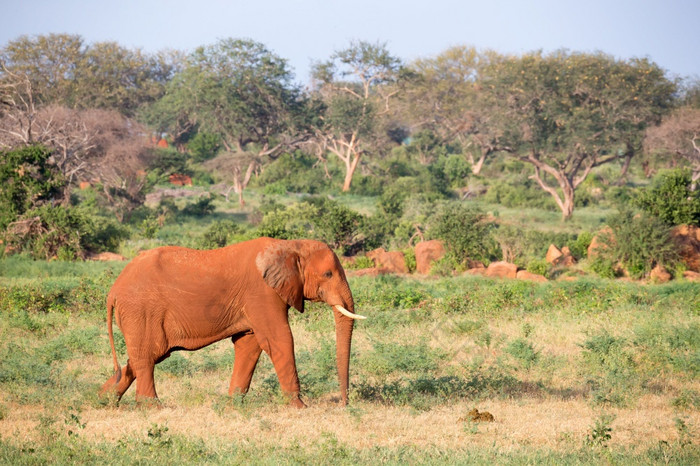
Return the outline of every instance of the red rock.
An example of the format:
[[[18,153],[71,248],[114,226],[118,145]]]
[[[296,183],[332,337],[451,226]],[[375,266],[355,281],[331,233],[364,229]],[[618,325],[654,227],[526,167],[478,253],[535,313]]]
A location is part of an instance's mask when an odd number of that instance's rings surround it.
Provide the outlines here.
[[[678,252],[682,261],[688,270],[696,272],[700,272],[700,228],[690,225],[680,225],[672,229],[671,236],[678,249]]]
[[[548,281],[546,277],[542,275],[537,274],[524,270],[519,270],[516,274],[517,279],[530,281],[537,282],[546,282]]]
[[[601,251],[609,247],[603,242],[602,237],[606,236],[611,238],[614,243],[613,233],[612,229],[607,225],[595,234],[591,241],[587,250],[587,255],[589,259],[594,257],[599,253],[596,251]]]
[[[433,262],[434,262],[442,258],[445,254],[445,248],[442,242],[438,240],[432,240],[428,241],[422,241],[415,246],[416,268],[417,273],[422,274],[429,274]]]
[[[650,280],[655,283],[665,283],[671,280],[671,274],[661,265],[656,265],[650,273]]]
[[[687,270],[683,272],[683,277],[689,281],[700,282],[700,273],[692,271]]]
[[[361,276],[375,276],[382,275],[390,273],[387,269],[383,268],[375,267],[371,267],[373,268],[368,268],[352,270],[346,270],[348,276],[360,277]]]
[[[366,254],[367,257],[374,261],[376,267],[387,269],[389,273],[408,273],[408,268],[405,261],[405,257],[403,253],[399,251],[388,252],[382,248],[378,248]]]
[[[101,253],[91,254],[86,257],[87,260],[96,261],[126,261],[127,258],[118,254],[110,252],[103,252]]]
[[[517,265],[502,261],[498,262],[493,262],[486,268],[485,275],[490,277],[509,278],[516,278],[517,272]]]
[[[181,174],[173,174],[169,176],[169,182],[174,185],[179,186],[192,186],[192,180],[189,176]]]
[[[562,251],[557,248],[554,244],[550,244],[545,258],[547,262],[553,265],[557,265],[558,261],[563,255]]]

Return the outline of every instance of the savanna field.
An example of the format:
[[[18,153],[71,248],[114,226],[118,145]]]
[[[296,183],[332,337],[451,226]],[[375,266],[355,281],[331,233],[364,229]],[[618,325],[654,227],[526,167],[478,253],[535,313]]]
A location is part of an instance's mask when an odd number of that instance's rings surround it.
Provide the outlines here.
[[[358,310],[369,318],[356,324],[353,342],[350,406],[339,406],[333,320],[326,305],[309,305],[304,314],[289,310],[302,389],[308,410],[294,410],[285,404],[270,359],[263,355],[244,401],[226,395],[235,353],[228,339],[193,353],[178,352],[155,368],[161,408],[137,405],[131,388],[119,404],[97,398],[98,389],[112,371],[105,321],[105,294],[125,263],[34,261],[18,256],[1,261],[0,320],[0,459],[6,464],[163,462],[284,464],[297,463],[539,463],[562,464],[597,463],[658,463],[695,464],[700,458],[697,429],[700,424],[700,305],[698,284],[680,280],[658,285],[586,276],[577,280],[540,283],[469,276],[386,276],[349,278]],[[493,414],[493,422],[474,422],[468,413],[474,408]],[[123,340],[116,330],[117,350],[122,365],[126,358]]]
[[[700,82],[674,77],[649,59],[620,59],[601,53],[531,51],[517,56],[456,45],[435,56],[404,62],[383,44],[357,41],[314,64],[308,88],[298,83],[286,60],[255,40],[226,38],[188,53],[174,50],[152,54],[111,43],[89,44],[75,34],[20,36],[0,49],[0,464],[700,464]],[[355,323],[351,352],[349,406],[342,406],[336,366],[335,323],[328,305],[307,303],[306,312],[288,311],[305,410],[290,408],[268,355],[262,355],[245,398],[227,396],[236,352],[229,338],[193,352],[177,351],[154,368],[159,403],[136,403],[133,386],[119,402],[97,393],[114,371],[106,321],[106,295],[123,268],[142,251],[166,245],[213,249],[260,237],[323,240],[337,255],[347,274],[357,313],[368,318]],[[273,286],[265,274],[253,297],[283,310],[280,274]],[[243,332],[247,317],[203,314],[199,326],[231,318],[225,332]],[[340,280],[335,258],[324,248],[333,267],[303,276]],[[115,325],[115,348],[122,367],[127,361],[125,338]],[[494,263],[518,279],[489,277]],[[204,276],[221,262],[207,257],[199,271]],[[335,299],[318,285],[311,297]],[[244,255],[261,270],[261,253]],[[434,245],[428,262],[417,246]],[[294,243],[297,269],[302,269],[301,247]],[[215,285],[228,297],[238,289]],[[288,286],[301,290],[301,277]]]

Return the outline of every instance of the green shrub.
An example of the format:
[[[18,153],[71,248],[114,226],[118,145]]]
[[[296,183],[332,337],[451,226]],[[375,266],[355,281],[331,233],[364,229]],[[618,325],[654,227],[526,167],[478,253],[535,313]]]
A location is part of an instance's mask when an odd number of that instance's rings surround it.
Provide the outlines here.
[[[437,370],[439,362],[444,356],[441,352],[430,348],[424,343],[401,345],[403,344],[375,342],[373,351],[365,355],[362,359],[361,367],[372,375],[383,376],[396,373],[416,373],[425,374]]]
[[[8,224],[16,220],[27,211],[40,206],[55,199],[61,195],[65,182],[64,177],[50,160],[51,152],[43,146],[29,146],[17,150],[0,152],[0,206],[0,231],[4,230]]]
[[[331,181],[326,177],[322,168],[316,166],[318,159],[302,152],[298,152],[282,154],[277,160],[267,166],[258,178],[251,183],[263,187],[266,194],[284,194],[288,192],[312,194],[318,193],[328,188]]]
[[[520,176],[510,180],[497,181],[489,186],[487,192],[482,196],[483,201],[493,204],[498,204],[510,208],[524,207],[537,208],[552,211],[556,211],[557,207],[552,198],[539,188],[536,182],[525,176]]]
[[[634,389],[639,387],[641,383],[637,371],[637,367],[632,352],[626,339],[610,335],[606,330],[592,335],[583,343],[583,355],[584,373],[587,377],[587,382],[590,387],[593,401],[599,404],[606,403],[614,405],[624,405],[634,393]]]
[[[207,249],[220,248],[226,246],[231,236],[239,232],[240,228],[233,221],[227,220],[217,221],[211,224],[208,229],[204,232],[200,241],[201,247]]]
[[[213,204],[213,196],[212,195],[208,196],[203,196],[193,203],[186,205],[181,211],[183,215],[191,216],[196,217],[203,217],[209,215],[214,212],[215,208]]]
[[[7,230],[5,237],[8,249],[14,252],[28,252],[34,259],[51,259],[61,254],[61,258],[74,259],[83,251],[83,244],[81,240],[92,228],[91,220],[75,209],[59,206],[44,205],[25,212],[21,218]]]
[[[596,262],[604,265],[593,265],[594,270],[607,271],[607,264],[621,264],[633,278],[640,278],[647,275],[656,265],[661,265],[672,271],[679,260],[676,248],[670,236],[670,228],[663,222],[657,218],[645,214],[637,215],[630,211],[622,211],[608,222],[612,233],[608,235],[601,235],[601,240],[607,247],[599,249],[599,253],[596,257]]]
[[[518,338],[518,339],[511,341],[505,349],[505,352],[520,362],[524,367],[529,369],[532,366],[538,361],[540,353],[539,351],[535,350],[534,346],[529,342],[522,338]]]
[[[219,135],[203,132],[198,132],[193,138],[188,141],[187,146],[188,151],[192,154],[193,158],[197,162],[202,162],[214,158],[217,154],[221,146],[221,139]]]
[[[318,239],[327,243],[334,249],[340,249],[343,253],[347,247],[351,245],[358,231],[361,219],[360,215],[349,208],[333,200],[326,198],[310,198],[307,202],[318,210],[316,215],[310,219],[314,229],[314,238]]]
[[[442,205],[431,221],[429,232],[431,237],[443,240],[446,248],[460,263],[465,262],[469,259],[487,261],[493,257],[494,244],[490,234],[493,226],[483,211],[475,207],[455,202],[450,202]]]
[[[689,170],[673,170],[659,173],[654,179],[651,186],[641,190],[635,201],[637,205],[652,216],[657,217],[670,226],[685,224],[700,225],[700,190],[690,191],[691,177]]]
[[[259,236],[266,236],[281,239],[292,239],[309,238],[313,227],[312,219],[318,214],[318,209],[310,204],[305,202],[301,202],[285,208],[281,204],[273,205],[264,214],[260,223],[257,228]]]
[[[334,249],[338,249],[342,252],[353,243],[361,223],[361,215],[335,201],[324,198],[309,198],[304,202],[295,204],[286,208],[279,206],[274,207],[272,211],[266,213],[258,227],[258,233],[262,236],[268,236],[282,239],[311,238],[326,242]]]

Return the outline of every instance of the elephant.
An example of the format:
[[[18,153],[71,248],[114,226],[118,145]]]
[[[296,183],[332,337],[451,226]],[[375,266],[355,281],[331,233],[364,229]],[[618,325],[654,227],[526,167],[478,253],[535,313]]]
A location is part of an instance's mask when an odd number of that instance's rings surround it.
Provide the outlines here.
[[[281,388],[293,407],[303,408],[307,405],[300,399],[300,387],[295,360],[293,336],[288,321],[289,307],[304,312],[304,301],[324,302],[330,306],[335,318],[337,366],[342,404],[348,404],[349,363],[354,320],[366,318],[355,313],[354,300],[344,271],[337,257],[327,244],[312,240],[282,240],[263,237],[212,250],[199,250],[173,246],[166,246],[142,252],[126,266],[117,278],[107,296],[107,325],[115,373],[101,387],[101,395],[115,393],[118,402],[135,379],[137,401],[158,401],[154,381],[154,366],[178,350],[196,350],[226,338],[231,338],[235,355],[228,395],[246,395],[261,352],[265,351],[273,363]],[[119,365],[114,344],[112,316],[124,335],[128,360],[124,368]]]

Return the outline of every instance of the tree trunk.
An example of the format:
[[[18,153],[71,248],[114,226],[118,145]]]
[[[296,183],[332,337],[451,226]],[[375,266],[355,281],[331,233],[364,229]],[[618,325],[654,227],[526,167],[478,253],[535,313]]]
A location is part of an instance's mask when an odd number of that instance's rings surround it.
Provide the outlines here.
[[[346,173],[342,191],[347,193],[350,189],[353,176],[358,164],[361,157],[361,153],[357,153],[353,158],[349,153],[348,157],[348,161],[346,163]]]

